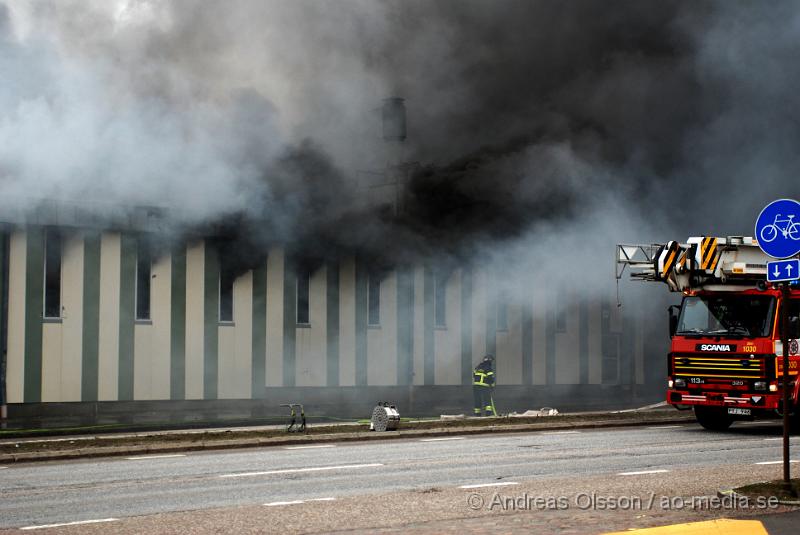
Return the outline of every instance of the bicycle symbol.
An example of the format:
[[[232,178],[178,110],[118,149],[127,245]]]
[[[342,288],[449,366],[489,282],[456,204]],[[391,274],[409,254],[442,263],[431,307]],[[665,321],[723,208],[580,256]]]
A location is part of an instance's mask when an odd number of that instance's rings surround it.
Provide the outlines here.
[[[787,219],[780,219],[780,214],[776,214],[774,222],[763,227],[760,233],[760,239],[765,243],[769,243],[776,239],[779,233],[784,237],[795,241],[800,240],[800,223],[792,221],[796,215],[787,215]]]

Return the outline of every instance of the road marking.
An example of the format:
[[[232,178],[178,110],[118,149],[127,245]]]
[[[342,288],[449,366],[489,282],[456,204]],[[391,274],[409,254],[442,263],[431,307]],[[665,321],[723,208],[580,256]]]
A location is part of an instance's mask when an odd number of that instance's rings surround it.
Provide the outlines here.
[[[332,466],[308,468],[278,470],[255,472],[228,474],[223,474],[218,477],[222,478],[249,477],[253,476],[282,474],[311,472],[337,470],[366,468],[384,466],[382,463],[370,463],[368,464],[342,465],[338,466]]]
[[[665,425],[661,426],[650,426],[646,428],[648,429],[666,429],[681,428],[686,427],[683,425]]]
[[[669,525],[652,528],[644,528],[640,529],[630,528],[625,531],[611,532],[607,532],[603,535],[665,535],[688,534],[712,534],[723,533],[727,535],[769,535],[769,533],[760,521],[754,520],[742,520],[718,519],[716,520]]]
[[[781,460],[777,461],[767,461],[754,463],[754,464],[759,465],[769,465],[782,464],[784,460]],[[790,460],[790,463],[796,463],[800,462],[800,461],[796,460]]]
[[[126,457],[125,460],[142,460],[159,459],[170,458],[185,457],[185,454],[167,454],[163,455],[156,455],[142,456]]]
[[[434,438],[420,439],[421,442],[448,441],[458,440],[462,440],[466,438],[467,437],[459,436],[457,437],[452,437]]]
[[[6,466],[0,466],[0,470],[5,469],[9,468]]]
[[[292,505],[305,503],[303,501],[299,500],[294,500],[292,501],[281,501],[266,503],[262,505],[266,506],[271,507],[277,506]]]
[[[783,437],[774,437],[772,438],[768,438],[762,439],[765,441],[778,441],[783,440]],[[790,439],[794,439],[798,437],[790,437]]]
[[[554,435],[573,434],[577,434],[581,432],[579,431],[552,431],[550,432],[544,432],[541,434],[548,435]]]
[[[111,522],[120,520],[115,518],[107,518],[103,519],[99,519],[79,521],[65,523],[61,523],[45,525],[40,525],[28,526],[20,528],[22,530],[31,530],[51,528],[61,527],[68,526],[90,524]]]
[[[265,506],[272,507],[276,506],[293,505],[306,503],[311,502],[334,501],[337,499],[334,497],[326,497],[324,498],[320,498],[304,500],[280,501],[273,502],[262,504]]]
[[[335,446],[336,445],[328,444],[324,444],[322,445],[318,445],[296,446],[288,446],[284,449],[291,450],[309,449],[328,448],[334,448]]]
[[[654,470],[638,471],[630,472],[626,472],[615,474],[621,476],[643,475],[647,474],[666,473],[670,470],[662,469],[656,469]]]
[[[476,484],[459,486],[459,488],[464,489],[471,489],[487,487],[508,486],[514,485],[518,485],[518,482],[498,482],[496,483]]]

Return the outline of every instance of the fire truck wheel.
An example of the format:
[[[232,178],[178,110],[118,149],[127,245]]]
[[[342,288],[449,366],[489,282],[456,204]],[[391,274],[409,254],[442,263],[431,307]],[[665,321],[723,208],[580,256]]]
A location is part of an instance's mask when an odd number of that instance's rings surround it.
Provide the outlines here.
[[[699,424],[706,429],[714,431],[723,431],[729,428],[733,421],[728,415],[726,409],[722,408],[701,406],[695,406],[694,408],[695,416]]]

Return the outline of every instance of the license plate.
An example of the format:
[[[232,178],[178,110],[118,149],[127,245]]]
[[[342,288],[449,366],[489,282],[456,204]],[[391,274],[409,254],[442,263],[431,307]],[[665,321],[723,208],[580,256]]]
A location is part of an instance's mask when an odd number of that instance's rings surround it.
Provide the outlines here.
[[[733,415],[750,416],[751,414],[751,409],[743,408],[728,408],[728,411],[727,411],[729,415]]]

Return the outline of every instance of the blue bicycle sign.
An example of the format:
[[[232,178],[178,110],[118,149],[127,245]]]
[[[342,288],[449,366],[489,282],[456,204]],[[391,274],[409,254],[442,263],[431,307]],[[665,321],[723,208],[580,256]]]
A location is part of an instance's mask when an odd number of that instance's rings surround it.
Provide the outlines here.
[[[800,252],[800,203],[792,199],[779,199],[766,206],[757,218],[755,231],[761,249],[768,255],[775,258],[785,258],[793,256]]]

